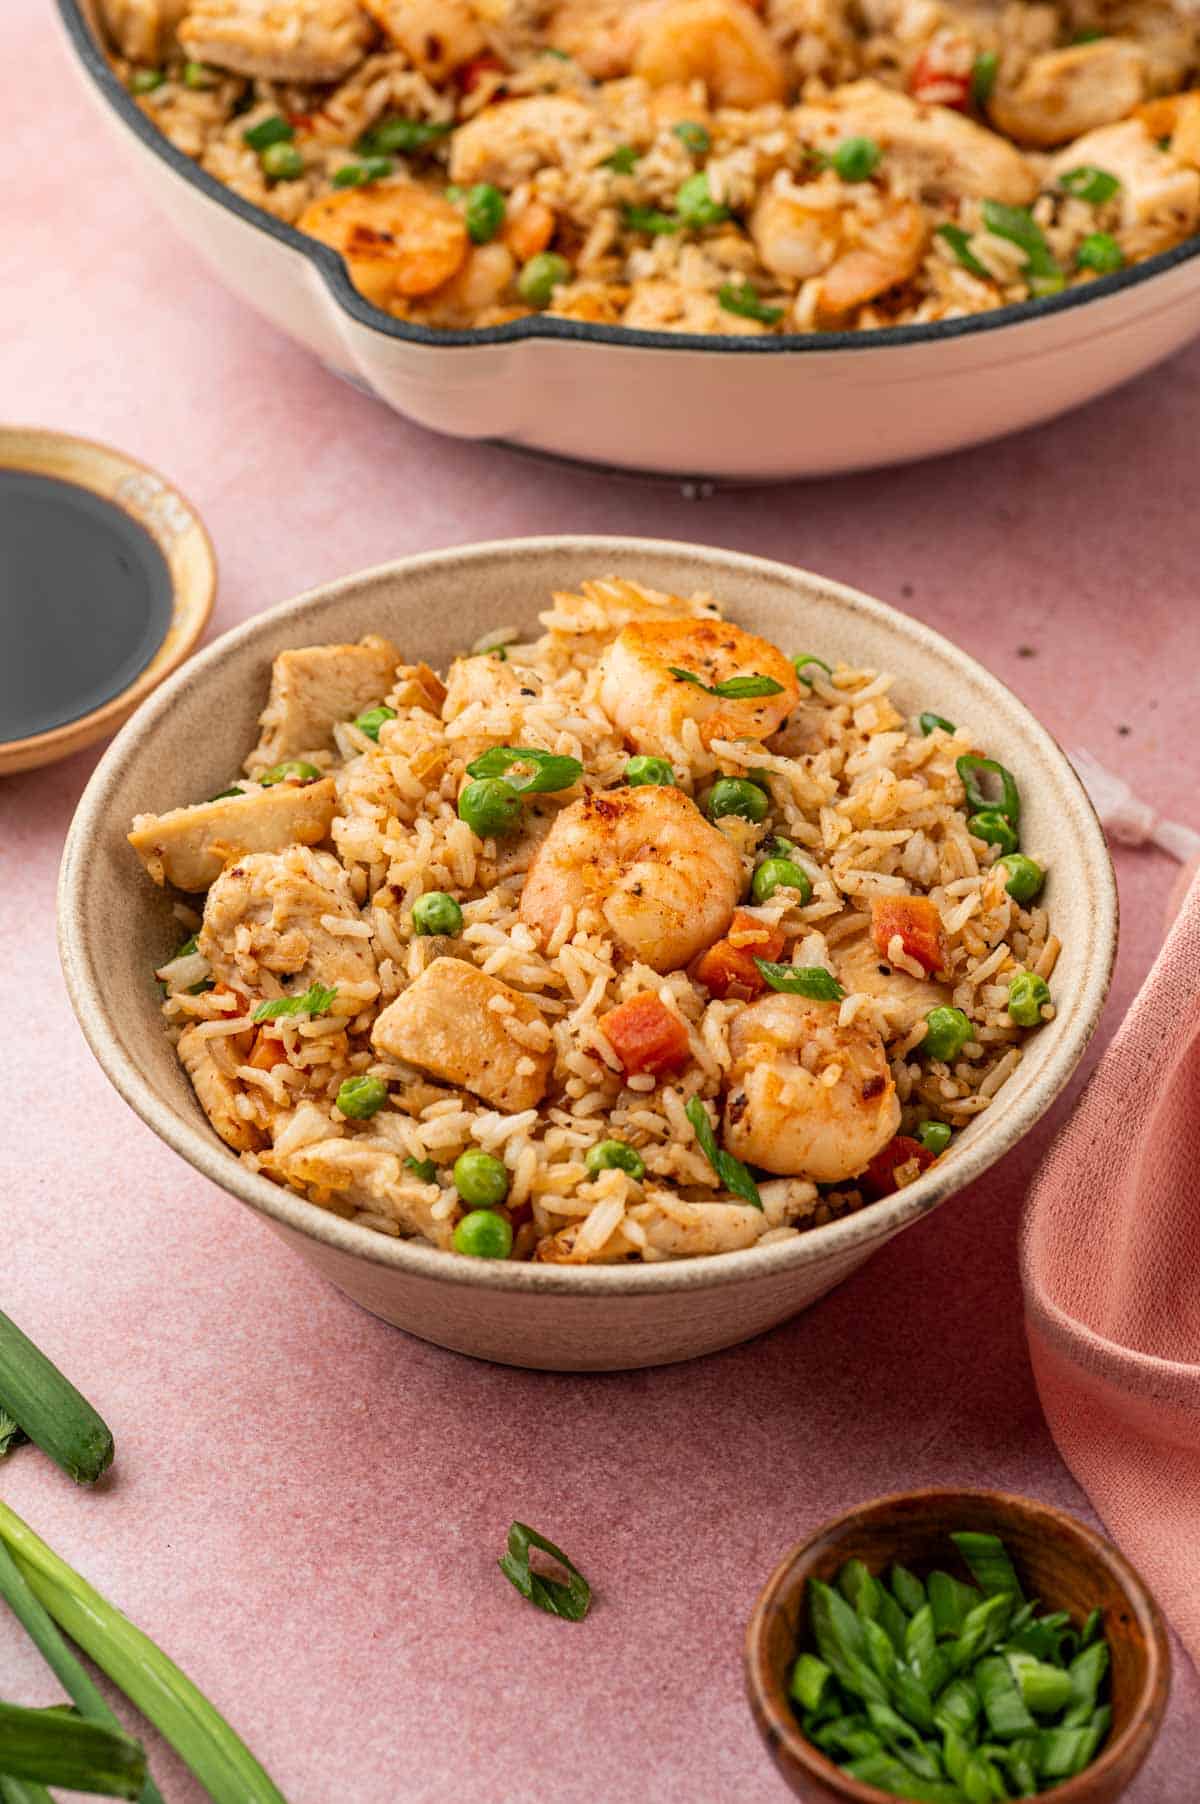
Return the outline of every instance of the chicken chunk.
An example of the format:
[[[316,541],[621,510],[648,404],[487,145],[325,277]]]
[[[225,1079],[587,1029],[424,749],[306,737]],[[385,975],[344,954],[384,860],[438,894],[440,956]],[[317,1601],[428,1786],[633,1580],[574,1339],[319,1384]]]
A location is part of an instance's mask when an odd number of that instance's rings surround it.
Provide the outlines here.
[[[836,974],[848,993],[866,994],[882,1004],[895,1035],[907,1033],[915,1023],[932,1009],[952,1003],[951,987],[929,979],[919,979],[888,964],[880,955],[868,932],[839,943],[833,955]]]
[[[177,1044],[177,1052],[210,1123],[222,1140],[238,1152],[253,1150],[262,1144],[263,1136],[254,1124],[244,1119],[236,1107],[240,1090],[237,1080],[220,1068],[212,1055],[209,1041],[195,1024],[184,1029]]]
[[[190,58],[247,76],[286,82],[334,82],[347,74],[359,62],[372,37],[371,24],[355,0],[190,0],[186,17],[179,28],[178,39]]]
[[[464,1088],[508,1114],[537,1106],[547,1088],[553,1061],[550,1034],[540,1010],[531,999],[462,960],[444,957],[437,959],[376,1019],[371,1042],[380,1053],[417,1067],[448,1084]]]
[[[361,920],[345,871],[333,855],[295,846],[282,854],[263,853],[242,858],[219,875],[208,893],[198,945],[215,978],[241,990],[260,991],[262,971],[289,978],[291,991],[299,995],[314,982],[368,1001],[377,991],[375,956],[370,940],[357,931]]]
[[[135,64],[158,65],[164,60],[179,24],[188,8],[189,0],[102,0],[100,11],[103,25],[110,41],[120,53]]]
[[[480,54],[486,48],[486,40],[474,9],[468,0],[362,0],[363,5],[387,38],[434,84],[443,83],[461,66]]]
[[[828,105],[796,107],[791,118],[803,139],[828,152],[849,135],[874,139],[884,154],[884,167],[904,178],[927,199],[963,195],[1017,205],[1027,204],[1037,192],[1037,177],[1022,153],[995,133],[949,108],[920,103],[867,78],[842,88]]]
[[[582,101],[567,95],[542,95],[511,100],[488,106],[454,133],[450,155],[450,180],[463,186],[487,181],[509,190],[541,169],[567,164],[592,129],[594,113]]]
[[[1200,172],[1183,165],[1176,155],[1163,150],[1142,119],[1135,117],[1089,132],[1058,153],[1052,167],[1056,177],[1081,166],[1094,166],[1117,178],[1122,185],[1116,198],[1121,210],[1121,226],[1128,230],[1136,227],[1161,228],[1166,243],[1195,229],[1200,209]]]
[[[1141,47],[1123,39],[1107,38],[1048,51],[1034,57],[1015,86],[997,85],[988,104],[989,116],[1000,130],[1018,142],[1041,148],[1052,148],[1093,129],[1126,117],[1146,95],[1148,86],[1147,56]]]
[[[311,646],[282,652],[274,659],[268,703],[260,718],[260,743],[246,760],[245,769],[253,773],[300,754],[330,748],[335,724],[353,718],[390,691],[401,656],[394,645],[384,637],[368,636],[358,643]]]
[[[305,784],[282,782],[269,788],[168,811],[162,815],[142,814],[135,817],[128,839],[154,881],[190,892],[208,890],[228,863],[249,854],[281,851],[288,846],[313,846],[328,836],[336,805],[336,785],[331,778]]]
[[[339,1200],[394,1220],[404,1235],[423,1238],[447,1251],[452,1247],[454,1216],[436,1220],[431,1209],[440,1196],[440,1189],[409,1175],[394,1149],[366,1138],[334,1138],[304,1145],[282,1156],[268,1155],[263,1162],[292,1185],[317,1192],[317,1201],[331,1194]]]

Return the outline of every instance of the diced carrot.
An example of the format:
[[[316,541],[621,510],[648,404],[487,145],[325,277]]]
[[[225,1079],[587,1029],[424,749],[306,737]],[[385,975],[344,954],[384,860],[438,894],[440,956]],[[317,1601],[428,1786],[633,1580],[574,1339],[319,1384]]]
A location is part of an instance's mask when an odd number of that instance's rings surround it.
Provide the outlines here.
[[[652,993],[646,992],[634,997],[602,1017],[599,1025],[628,1074],[650,1073],[654,1074],[681,1069],[690,1057],[689,1037],[684,1023]]]
[[[503,72],[505,65],[495,53],[486,51],[462,65],[457,72],[457,81],[462,94],[469,94],[475,90],[485,75],[496,72]]]
[[[881,958],[887,960],[892,937],[899,936],[903,952],[921,965],[928,976],[944,968],[948,955],[939,909],[929,898],[913,896],[888,896],[874,898],[871,906],[873,943]]]
[[[771,962],[778,959],[785,942],[781,932],[739,909],[733,917],[728,934],[708,948],[695,963],[691,974],[717,998],[752,999],[767,987],[754,962],[756,957]]]
[[[910,1181],[934,1163],[936,1155],[914,1138],[898,1134],[873,1158],[859,1182],[869,1195],[877,1199],[894,1193],[906,1182]],[[896,1175],[898,1170],[915,1162],[917,1170],[898,1183]]]
[[[971,72],[950,67],[932,48],[920,54],[911,71],[908,82],[908,93],[921,104],[938,104],[955,110],[967,111],[971,93]]]
[[[554,212],[541,201],[531,201],[517,214],[507,220],[503,229],[503,241],[520,262],[527,262],[534,256],[547,249],[554,235],[556,223]]]
[[[259,1030],[252,1053],[247,1063],[253,1068],[263,1070],[272,1070],[276,1065],[288,1063],[282,1042],[277,1036],[269,1034],[264,1030]]]

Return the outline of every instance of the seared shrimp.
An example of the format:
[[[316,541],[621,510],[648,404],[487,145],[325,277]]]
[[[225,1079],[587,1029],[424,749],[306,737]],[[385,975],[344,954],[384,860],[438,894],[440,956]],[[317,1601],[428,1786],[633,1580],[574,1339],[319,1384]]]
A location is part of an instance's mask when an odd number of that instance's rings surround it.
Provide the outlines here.
[[[355,287],[371,302],[387,310],[396,301],[431,293],[455,275],[468,256],[469,240],[463,214],[445,198],[411,184],[389,184],[341,190],[312,202],[301,215],[297,227],[341,252]]]
[[[783,100],[786,87],[786,71],[781,51],[746,0],[667,0],[667,4],[648,14],[642,27],[632,71],[656,87],[702,80],[714,105],[751,108]]]
[[[705,745],[716,739],[766,739],[779,727],[799,698],[799,684],[791,662],[770,642],[720,621],[670,619],[630,623],[621,631],[602,659],[600,702],[614,723],[639,750],[669,756],[678,745],[685,720],[696,721]],[[733,698],[712,694],[712,689],[732,678],[768,677],[779,687],[770,695]],[[671,673],[681,668],[699,679],[696,683]]]
[[[764,267],[779,275],[802,280],[821,273],[833,263],[841,244],[841,226],[838,208],[817,208],[807,205],[802,194],[782,188],[769,188],[763,192],[750,217],[749,231]]]
[[[834,1183],[859,1174],[897,1131],[901,1113],[883,1043],[874,1027],[859,1021],[840,1027],[837,1006],[774,993],[748,1006],[731,1022],[729,1038],[733,1060],[724,1117],[724,1144],[734,1156],[776,1174],[806,1177],[818,1183]]]
[[[590,915],[636,958],[662,973],[682,967],[726,930],[743,886],[742,862],[733,848],[678,788],[649,786],[586,796],[561,812],[533,861],[520,901],[520,919],[547,941],[559,925],[564,909],[573,909],[577,925]]]
[[[822,279],[819,307],[823,316],[837,316],[863,305],[912,277],[921,263],[928,240],[928,228],[921,208],[911,201],[897,202],[864,236],[863,242],[839,256]]]
[[[432,83],[441,83],[486,48],[486,40],[473,6],[466,0],[360,0],[366,11],[387,36]]]

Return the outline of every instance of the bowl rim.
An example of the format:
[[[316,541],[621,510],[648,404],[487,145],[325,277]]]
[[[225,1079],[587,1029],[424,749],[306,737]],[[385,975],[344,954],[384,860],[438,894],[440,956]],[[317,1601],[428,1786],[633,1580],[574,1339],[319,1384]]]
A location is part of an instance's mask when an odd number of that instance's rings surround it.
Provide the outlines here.
[[[1096,1027],[1111,979],[1117,940],[1117,890],[1105,836],[1081,781],[1056,741],[1006,685],[928,625],[846,585],[777,561],[684,541],[584,534],[486,541],[403,557],[318,586],[252,617],[213,641],[154,692],[110,744],[84,791],[65,838],[56,901],[59,955],[72,1007],[93,1053],[115,1088],[148,1126],[200,1173],[282,1227],[378,1266],[478,1289],[577,1296],[642,1295],[739,1283],[867,1251],[968,1185],[1015,1145],[1060,1095]],[[910,637],[1020,711],[1032,756],[1055,767],[1083,802],[1082,820],[1097,853],[1092,902],[1101,954],[1087,973],[1039,1084],[1011,1107],[999,1146],[984,1128],[942,1171],[937,1164],[900,1192],[786,1242],[654,1264],[575,1266],[454,1259],[429,1244],[390,1237],[346,1221],[251,1171],[208,1129],[165,1108],[106,1014],[103,975],[94,965],[85,927],[91,846],[109,830],[110,794],[181,690],[216,671],[247,644],[289,622],[300,626],[313,607],[401,573],[407,578],[447,565],[558,558],[591,561],[598,568],[617,548],[625,555],[690,559],[717,586],[733,570],[774,584],[807,581],[847,609]]]
[[[84,15],[81,0],[55,0],[60,22],[80,65],[104,101],[142,145],[203,196],[308,260],[338,307],[360,325],[384,337],[432,349],[496,346],[532,340],[559,341],[643,350],[730,355],[844,354],[936,343],[1027,324],[1120,295],[1200,257],[1200,233],[1152,257],[1044,299],[1035,298],[959,318],[855,331],[812,332],[761,336],[670,333],[535,315],[493,327],[442,330],[399,320],[371,304],[352,286],[342,255],[225,187],[169,141],[118,80]]]
[[[106,441],[46,426],[5,423],[0,424],[0,469],[47,475],[87,490],[122,511],[148,532],[149,528],[118,497],[106,494],[79,474],[66,475],[51,466],[74,451],[82,451],[91,466],[104,465],[156,481],[186,509],[196,533],[203,568],[191,585],[181,585],[171,571],[172,619],[146,664],[122,690],[88,711],[35,734],[13,739],[0,738],[0,774],[15,773],[53,763],[87,747],[121,724],[135,707],[180,667],[199,642],[211,617],[218,584],[218,567],[213,541],[201,514],[176,482],[153,466]],[[36,462],[19,453],[22,446],[41,452]]]
[[[848,1775],[803,1735],[765,1653],[769,1614],[781,1594],[804,1576],[821,1544],[831,1542],[865,1516],[879,1519],[900,1506],[916,1504],[942,1509],[964,1499],[987,1505],[1001,1519],[1021,1519],[1032,1525],[1051,1524],[1079,1543],[1114,1575],[1146,1639],[1146,1676],[1126,1726],[1081,1773],[1054,1788],[1053,1796],[1063,1804],[1090,1804],[1095,1780],[1111,1775],[1135,1748],[1140,1767],[1160,1729],[1169,1693],[1172,1667],[1165,1618],[1149,1587],[1122,1552],[1101,1533],[1055,1505],[1014,1493],[983,1487],[943,1485],[886,1493],[829,1518],[785,1553],[758,1594],[746,1628],[743,1649],[743,1670],[747,1697],[761,1735],[772,1749],[779,1746],[814,1778],[842,1790],[847,1804],[897,1804],[892,1795]]]

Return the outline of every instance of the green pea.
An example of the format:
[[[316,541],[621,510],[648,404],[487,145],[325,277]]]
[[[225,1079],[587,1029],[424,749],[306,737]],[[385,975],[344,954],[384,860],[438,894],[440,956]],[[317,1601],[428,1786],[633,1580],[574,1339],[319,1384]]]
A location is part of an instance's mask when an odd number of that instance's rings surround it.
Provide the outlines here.
[[[186,87],[193,90],[206,90],[215,86],[219,78],[216,71],[197,61],[187,61],[184,66],[181,79]]]
[[[511,1225],[506,1217],[488,1209],[477,1209],[464,1216],[454,1229],[453,1242],[456,1251],[470,1257],[507,1260],[512,1250],[513,1234]]]
[[[644,1163],[638,1152],[627,1143],[617,1139],[606,1139],[591,1147],[585,1157],[585,1166],[590,1175],[595,1176],[604,1170],[616,1168],[622,1170],[636,1180],[641,1180],[645,1173]]]
[[[1018,836],[1011,823],[1000,810],[988,808],[972,814],[967,821],[968,830],[977,838],[1000,847],[1004,854],[1015,851],[1019,843]]]
[[[852,136],[842,141],[833,152],[831,158],[832,166],[841,179],[847,182],[861,182],[868,179],[880,161],[881,153],[879,145],[871,138],[863,136]]]
[[[952,1131],[949,1125],[941,1121],[927,1120],[919,1125],[915,1131],[915,1136],[919,1143],[936,1156],[940,1155],[947,1147],[952,1137]]]
[[[1034,899],[1043,887],[1045,876],[1043,869],[1031,858],[1019,853],[1010,853],[997,861],[997,868],[1002,868],[1007,872],[1006,892],[1017,901],[1023,903]]]
[[[542,252],[530,259],[523,267],[517,279],[517,286],[520,297],[533,307],[544,308],[550,303],[555,287],[568,281],[572,271],[566,259],[557,253]]]
[[[972,1024],[962,1010],[951,1006],[938,1006],[926,1014],[927,1032],[918,1049],[928,1057],[948,1063],[956,1058],[973,1035]]]
[[[469,189],[465,201],[465,218],[469,237],[476,244],[488,243],[496,236],[504,222],[506,210],[505,197],[499,188],[489,183],[479,183]]]
[[[793,889],[799,893],[801,905],[807,904],[812,895],[812,884],[807,872],[792,860],[784,857],[772,856],[763,861],[755,870],[751,884],[753,900],[759,903],[765,902],[780,888]]]
[[[675,774],[672,766],[666,759],[647,755],[637,755],[628,761],[625,771],[626,782],[631,786],[676,786]]]
[[[697,229],[720,223],[729,218],[729,210],[713,198],[707,174],[702,170],[685,179],[679,188],[676,197],[676,207],[678,218],[686,227]]]
[[[419,935],[456,935],[461,932],[463,924],[463,914],[460,906],[454,898],[444,892],[432,891],[421,896],[414,904],[412,911],[413,931]]]
[[[768,797],[758,785],[743,778],[723,777],[716,782],[709,793],[707,807],[710,818],[714,820],[729,815],[735,815],[758,824],[766,817],[769,805]]]
[[[260,155],[260,164],[264,174],[272,181],[297,179],[303,174],[305,165],[302,154],[294,144],[280,141],[269,146]]]
[[[1076,255],[1077,267],[1088,268],[1100,274],[1114,273],[1125,265],[1124,255],[1116,239],[1106,232],[1087,235],[1080,245]]]
[[[133,70],[128,81],[129,91],[136,95],[152,92],[164,83],[165,76],[162,70],[153,68],[142,68]]]
[[[369,1119],[382,1108],[387,1099],[387,1087],[384,1081],[376,1076],[367,1075],[347,1079],[342,1082],[336,1098],[336,1106],[343,1115],[352,1119]]]
[[[463,789],[458,801],[458,814],[480,839],[506,837],[518,829],[522,813],[520,797],[512,785],[499,778],[474,779]]]
[[[452,1175],[455,1186],[464,1202],[474,1209],[490,1209],[504,1202],[510,1188],[510,1174],[502,1161],[478,1148],[468,1148],[455,1160]]]
[[[353,723],[357,728],[373,741],[378,742],[380,730],[385,722],[396,718],[396,711],[384,704],[380,704],[360,714]]]
[[[303,760],[287,760],[276,765],[261,774],[257,781],[264,787],[269,787],[289,779],[306,782],[318,779],[321,773],[317,767]]]
[[[1039,1024],[1042,1018],[1041,1011],[1051,1000],[1049,988],[1044,979],[1036,974],[1025,972],[1017,975],[1010,984],[1007,1008],[1011,1018],[1018,1026],[1031,1027]]]

